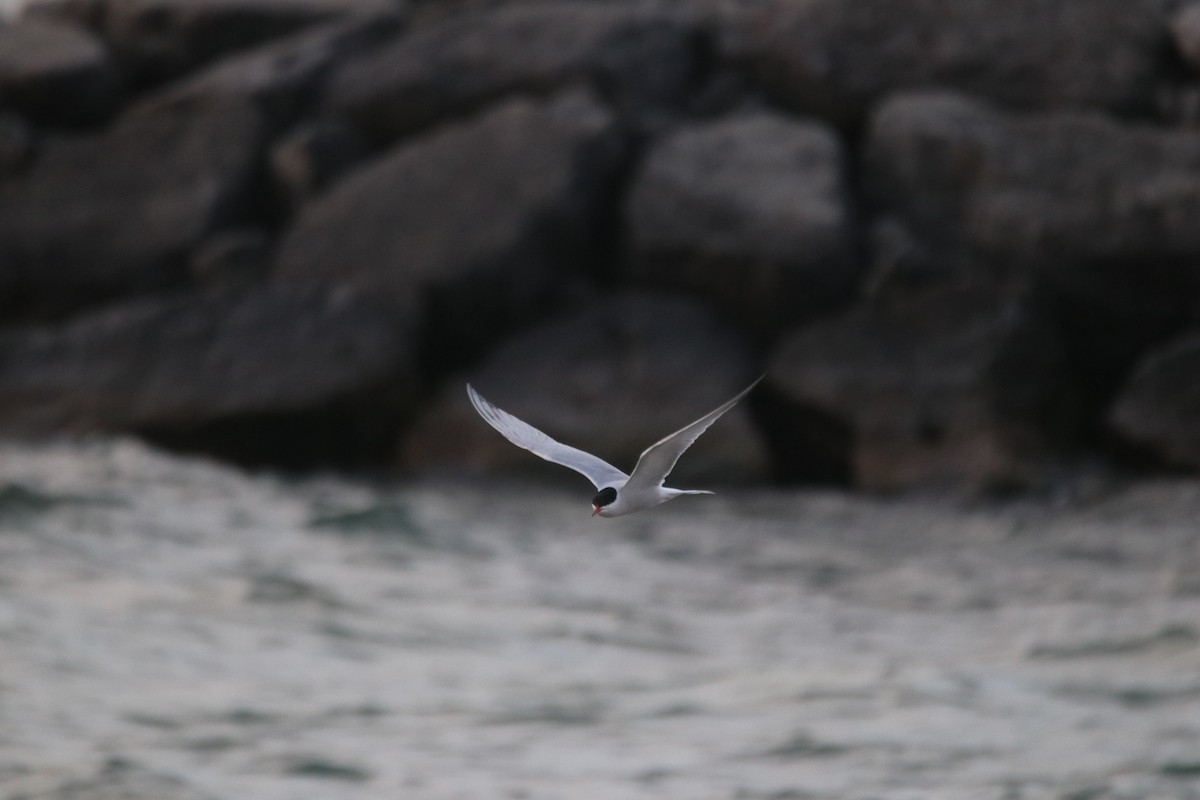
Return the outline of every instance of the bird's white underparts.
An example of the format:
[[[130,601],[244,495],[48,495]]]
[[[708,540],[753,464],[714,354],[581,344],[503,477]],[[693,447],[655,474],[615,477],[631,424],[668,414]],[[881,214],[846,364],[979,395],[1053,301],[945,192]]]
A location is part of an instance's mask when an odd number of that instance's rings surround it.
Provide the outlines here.
[[[597,490],[592,502],[594,516],[615,517],[646,509],[683,495],[714,494],[706,490],[684,490],[665,487],[663,483],[684,452],[714,423],[742,399],[763,379],[761,375],[744,390],[714,410],[648,447],[641,455],[631,474],[626,474],[597,456],[557,441],[545,433],[490,403],[468,383],[466,387],[471,402],[478,413],[510,442],[546,460],[566,467],[582,474],[593,483]]]

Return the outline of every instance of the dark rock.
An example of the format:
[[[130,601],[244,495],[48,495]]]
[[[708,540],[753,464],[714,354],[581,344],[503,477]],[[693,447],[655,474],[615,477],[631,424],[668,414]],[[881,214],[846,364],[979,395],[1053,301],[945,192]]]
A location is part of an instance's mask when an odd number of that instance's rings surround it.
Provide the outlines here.
[[[0,424],[4,432],[21,434],[69,431],[134,431],[212,451],[235,443],[243,453],[260,445],[279,460],[311,448],[359,447],[391,450],[391,439],[383,433],[398,427],[399,411],[415,391],[411,339],[404,320],[347,290],[325,291],[269,286],[242,293],[193,293],[130,303],[78,318],[60,327],[17,328],[0,337]]]
[[[304,209],[280,248],[277,271],[283,279],[348,283],[369,289],[410,313],[427,311],[430,362],[442,367],[475,354],[505,327],[545,306],[553,285],[560,285],[589,253],[596,207],[619,154],[620,143],[611,115],[587,93],[571,92],[542,103],[523,98],[509,101],[481,116],[413,142],[359,169]]]
[[[40,156],[22,176],[0,186],[0,309],[34,315],[57,312],[95,302],[116,294],[179,284],[186,275],[187,253],[213,230],[239,217],[263,146],[259,113],[244,103],[206,103],[122,117],[110,130],[95,136],[48,139],[40,145]]]
[[[456,15],[418,27],[395,43],[342,68],[328,86],[326,105],[333,113],[350,116],[378,139],[389,140],[474,110],[502,95],[517,92],[543,94],[586,81],[619,111],[638,117],[656,108],[679,102],[695,70],[691,27],[682,16],[627,6],[569,1],[522,3]]]
[[[1036,481],[1047,454],[1071,436],[1073,394],[1055,332],[1029,303],[1014,293],[988,285],[943,285],[918,291],[886,293],[835,317],[813,323],[784,338],[771,360],[767,386],[775,400],[768,427],[778,463],[792,478],[843,477],[855,485],[873,489],[892,489],[928,485],[982,487]]]
[[[28,122],[16,114],[0,112],[0,183],[22,172],[31,159],[35,145],[35,136]]]
[[[769,334],[825,311],[851,297],[859,270],[855,258],[842,148],[835,133],[823,125],[800,122],[766,112],[698,124],[677,131],[651,148],[633,182],[626,209],[631,251],[631,276],[635,283],[695,293],[752,330]]]
[[[1183,6],[1170,18],[1170,30],[1177,50],[1191,67],[1196,70],[1200,70],[1200,4],[1192,3]]]
[[[1193,469],[1200,468],[1200,332],[1193,331],[1146,356],[1141,360],[1118,396],[1109,416],[1110,431],[1122,442],[1144,456],[1148,456],[1162,464]]]
[[[1122,0],[832,0],[774,0],[750,15],[740,53],[781,100],[803,111],[823,114],[841,123],[855,123],[876,100],[898,89],[943,87],[957,89],[1015,107],[1036,109],[1097,108],[1125,111],[1145,106],[1157,79],[1166,33],[1162,18],[1145,3]]]
[[[1008,114],[958,95],[931,93],[899,96],[883,104],[871,121],[864,157],[864,177],[875,198],[900,213],[920,234],[1000,260],[1052,262],[1065,258],[1108,259],[1200,253],[1200,229],[1190,212],[1200,206],[1200,133],[1121,123],[1096,114],[1074,113],[1031,115]]]
[[[870,259],[868,271],[863,280],[863,292],[869,296],[889,291],[917,289],[951,281],[960,276],[955,264],[940,258],[936,252],[918,237],[914,235],[902,221],[886,215],[877,218],[872,222],[868,232]]]
[[[92,27],[105,40],[139,85],[159,84],[223,55],[260,44],[316,23],[357,15],[385,14],[396,10],[397,4],[388,0],[39,0],[36,7],[39,14],[70,18]]]
[[[367,145],[352,126],[338,120],[320,120],[303,123],[277,142],[270,152],[269,160],[274,181],[284,195],[286,205],[292,209],[298,208],[325,190],[368,155]]]
[[[1072,360],[1098,404],[1103,405],[1131,360],[1144,348],[1177,330],[1191,312],[1200,282],[1195,266],[1200,250],[1200,133],[1120,123],[1097,115],[1079,113],[1032,116],[1007,114],[953,94],[923,94],[898,97],[884,104],[871,121],[863,162],[864,180],[875,199],[930,244],[974,263],[1025,274],[1054,300],[1075,352]]]
[[[1169,16],[1189,5],[1195,2],[1195,0],[1149,0],[1149,5],[1162,16]]]
[[[262,281],[268,273],[272,253],[270,236],[259,228],[242,228],[219,232],[198,246],[191,260],[191,273],[196,284],[206,286],[244,286]]]
[[[103,45],[87,31],[60,22],[32,18],[12,24],[0,24],[0,106],[17,111],[35,123],[53,125],[79,125],[98,122],[113,112],[118,96],[118,76]]]
[[[753,355],[739,335],[704,308],[689,301],[644,295],[619,295],[537,326],[504,342],[469,379],[486,398],[562,441],[596,454],[628,473],[644,448],[720,405],[745,387],[757,376]],[[469,405],[462,381],[452,380],[405,444],[403,463],[418,471],[503,472],[540,469],[542,475],[562,477],[563,467],[542,468],[538,458],[511,445],[483,421]],[[667,484],[686,488],[704,481],[726,483],[760,479],[768,472],[765,448],[749,416],[749,403],[743,402],[714,425],[684,456]]]
[[[221,60],[211,66],[167,87],[145,99],[141,105],[148,106],[218,98],[242,98],[256,101],[272,120],[280,124],[289,123],[304,114],[316,100],[321,84],[338,62],[367,51],[396,34],[401,29],[401,16],[397,13],[358,16],[317,26]]]

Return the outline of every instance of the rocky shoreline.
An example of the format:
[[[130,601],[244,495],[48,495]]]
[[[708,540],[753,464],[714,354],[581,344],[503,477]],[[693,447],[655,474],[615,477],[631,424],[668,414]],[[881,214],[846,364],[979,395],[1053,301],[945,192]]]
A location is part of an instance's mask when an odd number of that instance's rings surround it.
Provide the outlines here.
[[[368,0],[42,0],[0,28],[0,435],[20,437],[99,432],[134,433],[161,444],[274,466],[385,465],[407,472],[486,472],[528,464],[471,417],[460,386],[469,377],[494,400],[575,444],[630,464],[641,447],[767,372],[761,392],[680,466],[684,480],[831,482],[865,488],[1036,486],[1083,454],[1133,469],[1200,469],[1200,57],[1200,4],[1125,0],[935,0],[431,2]]]

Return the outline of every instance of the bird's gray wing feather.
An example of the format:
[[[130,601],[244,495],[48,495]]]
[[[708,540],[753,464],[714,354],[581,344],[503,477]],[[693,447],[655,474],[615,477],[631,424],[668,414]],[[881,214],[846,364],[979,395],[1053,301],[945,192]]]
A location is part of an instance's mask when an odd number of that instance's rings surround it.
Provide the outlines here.
[[[560,443],[541,431],[493,405],[467,384],[467,392],[472,404],[480,416],[512,443],[546,460],[566,467],[582,474],[590,480],[598,489],[610,485],[621,485],[628,479],[627,475],[598,457],[573,447]]]
[[[626,485],[626,491],[657,488],[661,486],[683,453],[718,419],[731,409],[765,377],[761,376],[736,396],[712,411],[681,429],[653,444],[642,453]]]

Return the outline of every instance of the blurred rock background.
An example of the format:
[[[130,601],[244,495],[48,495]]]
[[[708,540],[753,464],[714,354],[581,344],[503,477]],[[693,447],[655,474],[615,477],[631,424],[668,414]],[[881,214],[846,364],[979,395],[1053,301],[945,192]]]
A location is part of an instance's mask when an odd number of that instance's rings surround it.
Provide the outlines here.
[[[679,464],[679,481],[824,482],[870,488],[1034,486],[1084,460],[1146,470],[1200,469],[1200,4],[1165,0],[704,0],[425,0],[40,0],[0,26],[0,436],[128,432],[167,446],[280,467],[383,467],[409,474],[542,468],[472,416],[462,382],[552,434],[628,466],[645,445],[726,399],[763,371],[768,381]]]

